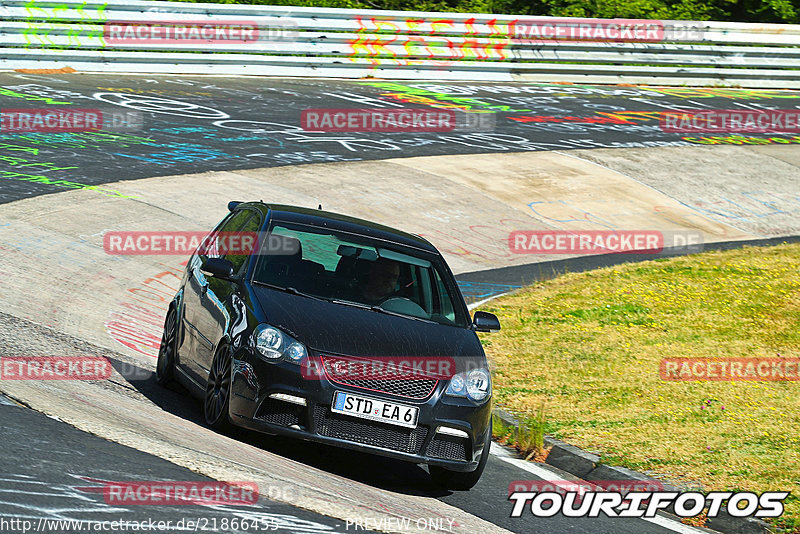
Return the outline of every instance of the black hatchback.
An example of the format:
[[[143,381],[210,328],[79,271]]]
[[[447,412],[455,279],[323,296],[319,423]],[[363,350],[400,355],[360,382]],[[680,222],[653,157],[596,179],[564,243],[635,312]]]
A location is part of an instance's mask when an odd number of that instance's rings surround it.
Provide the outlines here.
[[[491,379],[485,355],[475,332],[500,329],[496,316],[476,311],[472,320],[452,273],[439,252],[425,239],[381,225],[325,211],[256,202],[230,202],[228,215],[208,236],[189,261],[180,288],[169,307],[157,363],[157,380],[162,386],[176,379],[203,400],[206,423],[221,430],[232,424],[270,434],[286,435],[427,465],[436,483],[452,489],[469,489],[479,480],[488,457],[491,438]],[[221,242],[250,243],[250,248],[221,246]]]

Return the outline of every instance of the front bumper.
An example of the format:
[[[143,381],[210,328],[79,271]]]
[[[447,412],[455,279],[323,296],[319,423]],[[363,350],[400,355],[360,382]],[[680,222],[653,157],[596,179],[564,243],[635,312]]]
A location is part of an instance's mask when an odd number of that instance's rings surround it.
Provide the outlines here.
[[[479,405],[466,399],[444,396],[447,381],[440,381],[426,399],[411,399],[330,382],[326,377],[305,378],[299,366],[282,360],[268,362],[255,355],[251,349],[243,348],[234,353],[230,405],[231,420],[237,425],[261,432],[289,436],[412,462],[440,466],[455,471],[474,471],[483,453],[486,433],[490,432],[491,400]],[[347,391],[359,395],[419,407],[418,426],[414,429],[333,413],[330,408],[335,391]],[[283,394],[305,399],[305,406],[270,397],[274,394]],[[440,426],[464,433],[466,437],[441,433]]]

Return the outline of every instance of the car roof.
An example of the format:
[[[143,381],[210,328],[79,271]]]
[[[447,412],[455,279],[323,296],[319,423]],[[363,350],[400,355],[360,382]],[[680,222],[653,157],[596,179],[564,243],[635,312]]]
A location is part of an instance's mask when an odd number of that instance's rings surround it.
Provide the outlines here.
[[[266,215],[267,211],[272,220],[291,223],[330,228],[336,230],[369,236],[433,253],[439,255],[437,249],[429,242],[420,236],[412,234],[387,226],[357,218],[322,210],[289,205],[258,202],[248,202],[235,205],[238,207],[256,207]]]

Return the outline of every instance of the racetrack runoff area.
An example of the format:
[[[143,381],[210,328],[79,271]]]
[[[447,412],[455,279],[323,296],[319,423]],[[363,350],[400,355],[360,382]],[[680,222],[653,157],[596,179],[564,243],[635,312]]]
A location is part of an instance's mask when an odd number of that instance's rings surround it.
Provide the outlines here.
[[[797,194],[800,154],[794,144],[754,146],[700,146],[441,155],[202,172],[105,182],[103,187],[120,193],[113,197],[91,190],[74,190],[16,200],[2,206],[0,271],[5,275],[0,295],[5,314],[37,323],[36,341],[56,331],[113,352],[118,360],[145,372],[153,371],[161,324],[167,303],[176,290],[184,256],[111,256],[103,250],[103,234],[110,231],[206,230],[226,215],[226,201],[258,199],[316,207],[377,221],[425,236],[442,251],[456,274],[550,260],[553,256],[510,252],[507,237],[514,230],[577,230],[612,229],[701,232],[705,243],[799,234]],[[284,450],[219,435],[199,425],[185,412],[172,413],[167,403],[116,373],[109,384],[69,381],[1,381],[0,390],[38,410],[100,436],[140,449],[220,480],[255,480],[265,484],[294,484],[302,490],[291,504],[343,519],[354,515],[376,519],[389,516],[444,516],[457,519],[459,532],[501,532],[498,518],[481,519],[487,513],[460,509],[457,504],[370,481],[360,482]],[[490,503],[499,509],[508,503],[500,480],[489,477],[500,488]],[[64,350],[44,343],[40,350]]]

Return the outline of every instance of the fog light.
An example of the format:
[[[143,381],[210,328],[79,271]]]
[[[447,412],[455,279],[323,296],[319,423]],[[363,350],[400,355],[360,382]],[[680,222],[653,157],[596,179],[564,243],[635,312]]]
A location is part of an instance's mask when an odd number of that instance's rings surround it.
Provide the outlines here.
[[[268,396],[270,398],[278,400],[303,406],[307,405],[306,399],[301,397],[282,393],[274,393]]]
[[[468,433],[462,430],[457,429],[449,427],[441,426],[437,428],[437,433],[452,436],[465,438],[469,438]]]

